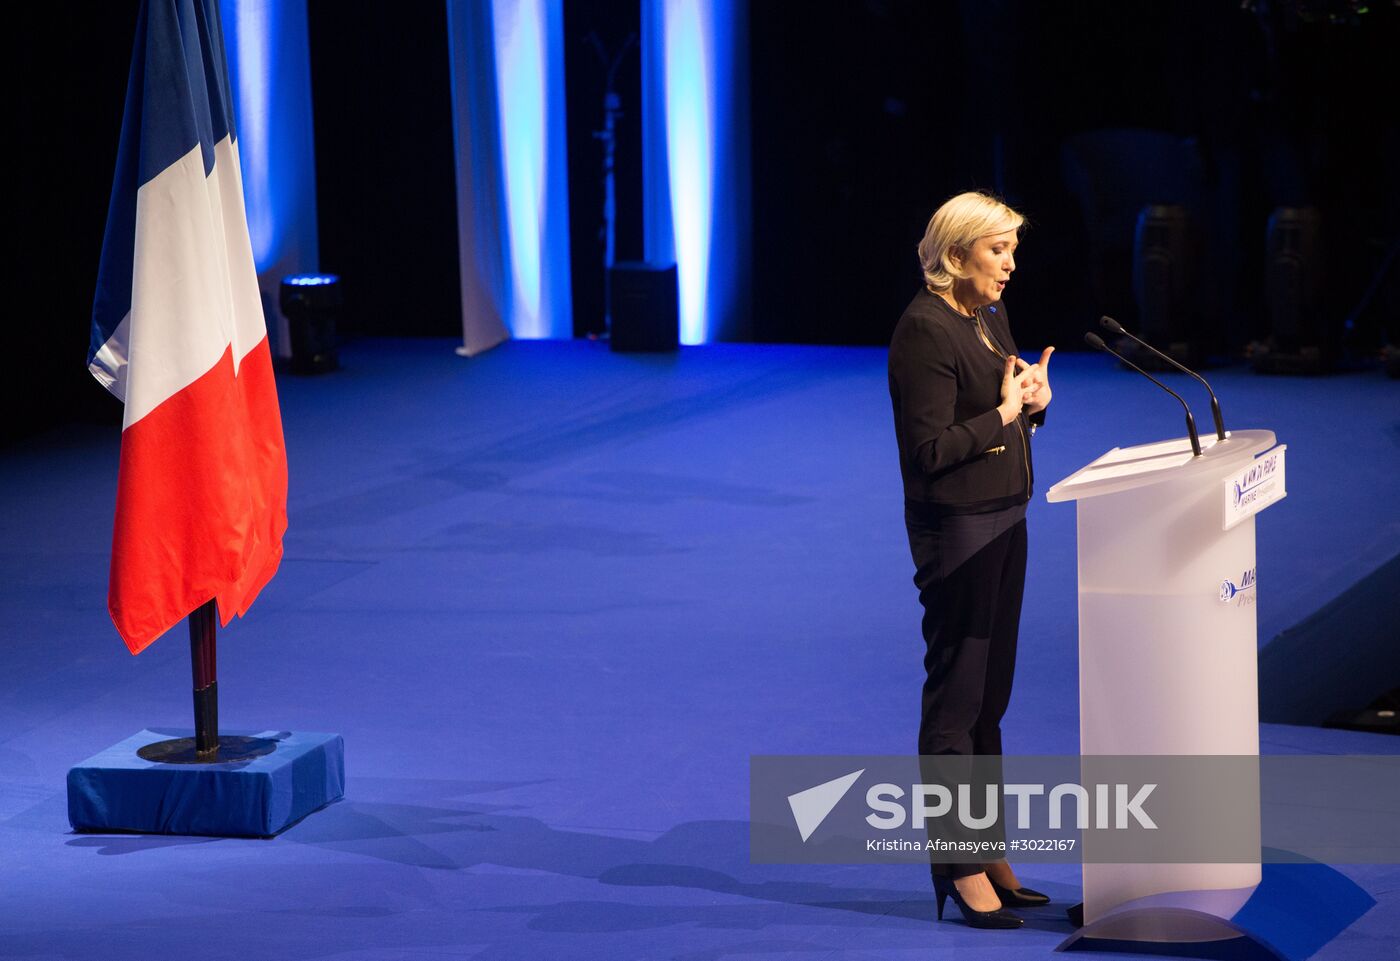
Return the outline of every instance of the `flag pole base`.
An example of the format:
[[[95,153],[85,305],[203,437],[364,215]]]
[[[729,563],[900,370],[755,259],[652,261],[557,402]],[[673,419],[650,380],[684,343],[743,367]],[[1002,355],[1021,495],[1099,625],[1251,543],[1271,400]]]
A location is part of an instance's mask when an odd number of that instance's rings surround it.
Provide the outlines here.
[[[211,763],[196,753],[194,731],[186,729],[145,729],[72,768],[68,775],[68,817],[75,831],[238,837],[271,837],[344,795],[344,745],[338,734],[246,729],[220,735],[218,762]]]
[[[193,765],[237,763],[268,755],[276,749],[276,741],[265,738],[226,735],[221,737],[212,750],[199,751],[197,737],[183,737],[152,742],[137,749],[136,755],[143,760],[165,764],[184,764]]]

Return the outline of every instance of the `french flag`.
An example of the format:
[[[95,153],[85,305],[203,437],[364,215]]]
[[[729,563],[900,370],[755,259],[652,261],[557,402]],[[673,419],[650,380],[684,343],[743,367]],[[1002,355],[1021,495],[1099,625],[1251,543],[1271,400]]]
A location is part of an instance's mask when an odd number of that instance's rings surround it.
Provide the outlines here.
[[[116,628],[134,655],[202,604],[216,599],[222,624],[245,613],[279,566],[286,523],[287,464],[272,365],[245,212],[231,97],[217,0],[145,0],[139,16],[117,163],[94,304],[89,370],[125,404],[108,604]]]

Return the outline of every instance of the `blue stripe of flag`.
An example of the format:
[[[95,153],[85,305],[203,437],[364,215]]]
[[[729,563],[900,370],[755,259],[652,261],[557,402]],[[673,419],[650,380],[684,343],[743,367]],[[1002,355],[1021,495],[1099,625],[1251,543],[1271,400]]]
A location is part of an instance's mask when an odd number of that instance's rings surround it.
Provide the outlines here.
[[[223,50],[219,0],[143,0],[138,20],[112,192],[95,293],[88,364],[110,338],[131,307],[136,207],[139,188],[200,145],[206,177],[214,169],[214,146],[227,135],[235,135],[232,97]]]

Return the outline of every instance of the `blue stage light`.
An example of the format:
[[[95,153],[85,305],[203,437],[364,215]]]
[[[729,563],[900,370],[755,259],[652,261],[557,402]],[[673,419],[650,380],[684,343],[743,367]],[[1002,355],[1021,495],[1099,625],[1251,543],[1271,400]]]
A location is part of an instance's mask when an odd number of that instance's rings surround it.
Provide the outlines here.
[[[282,257],[296,213],[296,199],[288,188],[295,184],[298,166],[303,162],[291,144],[279,143],[273,131],[278,125],[277,110],[283,106],[274,99],[275,85],[282,71],[306,67],[304,52],[301,63],[287,65],[276,55],[286,39],[278,35],[286,20],[267,4],[236,0],[226,5],[222,15],[228,69],[235,96],[240,171],[243,179],[246,213],[256,269],[261,273],[271,268]],[[300,24],[303,43],[305,35],[304,11]]]
[[[286,357],[289,348],[287,327],[274,313],[281,276],[319,267],[307,14],[305,1],[223,0],[221,14],[227,68],[234,100],[240,170],[252,253],[277,354]]]
[[[568,264],[567,209],[567,175],[564,158],[562,0],[492,0],[492,17],[500,161],[505,198],[504,217],[510,274],[508,319],[512,334],[518,338],[568,337],[572,328]]]
[[[746,313],[743,274],[748,268],[748,162],[746,34],[747,4],[741,0],[643,0],[644,159],[647,203],[645,244],[648,260],[677,263],[680,336],[682,344],[698,344],[741,334]]]
[[[291,345],[291,372],[298,374],[317,374],[338,370],[337,342],[337,325],[343,302],[341,286],[337,274],[305,273],[286,276],[282,279],[279,300],[279,308],[288,321]]]
[[[541,255],[543,202],[547,159],[547,119],[545,98],[543,16],[540,0],[513,0],[493,4],[501,155],[506,195],[506,221],[513,280],[512,329],[516,337],[537,338],[549,335],[542,321]]]
[[[256,269],[261,273],[276,261],[278,254],[278,212],[273,188],[276,157],[272,147],[270,132],[272,108],[269,78],[272,67],[270,63],[271,34],[275,26],[265,5],[235,0],[224,13],[225,45],[230,76],[235,91],[238,143],[248,225]]]
[[[710,340],[709,290],[712,232],[713,143],[712,128],[715,97],[712,69],[713,11],[701,0],[667,0],[664,16],[665,91],[667,154],[677,272],[681,344],[699,344]]]

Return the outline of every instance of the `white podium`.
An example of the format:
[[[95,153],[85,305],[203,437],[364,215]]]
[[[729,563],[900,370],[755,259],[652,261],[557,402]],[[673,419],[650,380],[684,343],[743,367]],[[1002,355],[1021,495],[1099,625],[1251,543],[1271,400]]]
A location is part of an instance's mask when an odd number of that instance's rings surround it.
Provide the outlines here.
[[[1050,488],[1049,502],[1077,501],[1080,734],[1082,755],[1258,755],[1257,647],[1254,520],[1245,493],[1236,493],[1233,517],[1228,491],[1231,476],[1241,477],[1276,440],[1269,430],[1234,431],[1223,441],[1203,440],[1203,455],[1193,456],[1187,438],[1112,450]],[[1125,942],[1202,942],[1250,936],[1230,921],[1261,881],[1261,864],[1131,864],[1091,863],[1092,849],[1086,845],[1083,872],[1085,925],[1062,949],[1091,948],[1080,939]],[[1258,830],[1258,782],[1253,796],[1238,799]],[[1283,497],[1282,456],[1279,448],[1277,487],[1260,504]]]

